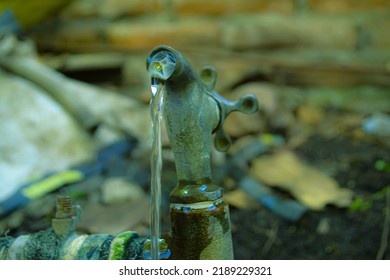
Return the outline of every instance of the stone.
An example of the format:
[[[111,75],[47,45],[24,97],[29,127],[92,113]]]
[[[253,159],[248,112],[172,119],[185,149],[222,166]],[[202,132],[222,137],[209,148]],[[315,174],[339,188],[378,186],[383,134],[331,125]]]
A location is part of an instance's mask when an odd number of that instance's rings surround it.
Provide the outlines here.
[[[92,140],[71,116],[54,100],[41,89],[32,83],[24,79],[1,71],[0,76],[0,136],[0,200],[12,194],[21,184],[26,183],[33,178],[42,176],[49,172],[59,171],[92,159],[95,153],[95,148]]]

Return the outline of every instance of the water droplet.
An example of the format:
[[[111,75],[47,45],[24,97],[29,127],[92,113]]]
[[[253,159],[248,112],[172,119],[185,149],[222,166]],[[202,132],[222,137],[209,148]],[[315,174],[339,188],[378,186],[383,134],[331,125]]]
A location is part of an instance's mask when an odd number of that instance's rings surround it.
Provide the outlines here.
[[[209,211],[213,211],[213,210],[217,209],[215,205],[213,205],[208,208]]]
[[[152,98],[155,97],[155,96],[159,90],[162,86],[158,79],[154,77],[151,80],[151,86]]]

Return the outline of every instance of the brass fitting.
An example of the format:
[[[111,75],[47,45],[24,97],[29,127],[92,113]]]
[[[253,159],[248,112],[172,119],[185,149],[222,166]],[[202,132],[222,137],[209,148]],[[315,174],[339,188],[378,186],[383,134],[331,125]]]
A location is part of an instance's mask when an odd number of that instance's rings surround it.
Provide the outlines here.
[[[74,206],[72,203],[71,197],[67,196],[58,196],[56,206],[56,216],[52,220],[52,227],[57,236],[61,238],[75,233],[77,221],[79,220],[81,209],[78,205]]]

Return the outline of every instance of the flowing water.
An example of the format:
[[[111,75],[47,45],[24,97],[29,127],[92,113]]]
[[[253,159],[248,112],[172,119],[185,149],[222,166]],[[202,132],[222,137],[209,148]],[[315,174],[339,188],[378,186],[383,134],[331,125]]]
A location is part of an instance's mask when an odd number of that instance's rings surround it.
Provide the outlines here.
[[[152,141],[151,164],[151,219],[150,240],[151,244],[150,251],[150,259],[156,260],[160,258],[160,237],[161,233],[160,226],[160,216],[161,194],[161,185],[162,163],[162,154],[161,133],[163,110],[163,103],[165,90],[163,84],[159,82],[157,78],[152,78],[151,90],[152,92],[152,98],[150,104],[152,127]]]
[[[150,259],[156,260],[170,257],[170,252],[165,241],[161,239],[160,220],[161,192],[162,158],[162,153],[161,134],[165,88],[163,81],[167,80],[171,76],[174,71],[176,63],[175,57],[170,52],[160,51],[148,59],[148,71],[152,78],[151,83],[152,98],[150,103],[150,107],[152,126],[152,142],[151,165],[151,217],[150,240],[147,241],[144,246],[144,257]]]

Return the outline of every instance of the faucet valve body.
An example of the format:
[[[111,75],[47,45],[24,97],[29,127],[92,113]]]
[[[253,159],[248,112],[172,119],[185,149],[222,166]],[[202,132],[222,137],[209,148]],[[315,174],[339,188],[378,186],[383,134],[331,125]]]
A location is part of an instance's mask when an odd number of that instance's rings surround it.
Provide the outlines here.
[[[216,148],[221,151],[225,151],[231,146],[231,139],[223,129],[223,125],[226,118],[232,111],[240,111],[246,113],[254,113],[257,109],[257,101],[254,95],[247,95],[234,102],[226,100],[215,91],[217,73],[213,67],[204,67],[198,75],[181,53],[168,46],[159,46],[152,50],[147,61],[147,69],[153,80],[158,79],[165,86],[164,107],[164,117],[167,131],[175,161],[178,184],[172,191],[170,195],[171,237],[169,241],[173,259],[233,259],[233,252],[228,205],[223,200],[222,189],[212,182],[210,153],[212,134],[215,133],[214,143]]]

